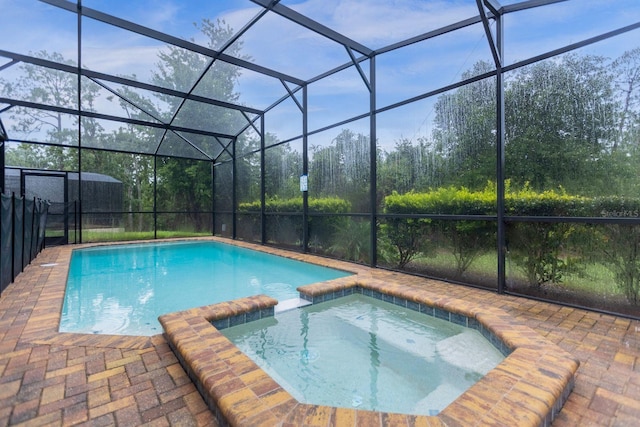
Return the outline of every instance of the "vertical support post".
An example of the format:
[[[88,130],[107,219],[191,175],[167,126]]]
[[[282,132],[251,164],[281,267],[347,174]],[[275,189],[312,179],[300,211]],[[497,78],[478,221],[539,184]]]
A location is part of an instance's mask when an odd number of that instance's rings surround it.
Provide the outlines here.
[[[78,202],[79,201],[75,200],[73,201],[74,205],[73,207],[74,211],[74,243],[79,243],[78,234],[79,236],[79,223],[78,210],[79,210],[78,206]]]
[[[34,234],[37,230],[36,224],[35,223],[36,219],[37,199],[35,196],[33,199],[33,205],[31,223],[31,232],[29,238],[29,259],[28,263],[30,263],[33,258],[35,257],[34,252],[33,242]]]
[[[260,163],[261,172],[260,177],[261,177],[260,214],[260,240],[261,244],[266,244],[266,198],[265,194],[266,190],[266,177],[265,164],[266,166],[265,151],[265,118],[263,113],[260,118],[260,154],[261,152]]]
[[[16,226],[15,222],[16,212],[15,203],[16,205],[16,199],[15,192],[12,192],[11,215],[11,237],[12,241],[11,250],[11,283],[16,276],[15,267],[15,259],[16,253],[15,255],[16,240],[15,235],[16,237]]]
[[[82,58],[82,0],[78,0],[77,5],[77,65],[78,69],[77,80],[78,133],[78,161],[77,165],[78,175],[78,190],[79,210],[78,214],[79,230],[79,242],[82,243],[83,225],[83,212],[82,171],[82,118],[81,114],[82,108],[82,99],[81,92],[82,74],[81,70]],[[65,196],[65,244],[69,243],[68,242],[68,198]]]
[[[21,200],[22,208],[22,212],[21,243],[21,251],[20,255],[21,259],[20,268],[20,272],[24,271],[25,263],[25,252],[26,230],[26,226],[25,222],[27,216],[26,211],[27,201],[26,196],[22,196]]]
[[[158,154],[154,153],[153,160],[153,216],[153,223],[154,239],[157,239],[157,155]]]
[[[211,202],[212,222],[211,224],[212,236],[215,235],[216,213],[216,205],[215,200],[216,196],[215,187],[215,170],[214,161],[212,158],[211,163],[211,195],[212,197]]]
[[[232,143],[232,239],[236,240],[237,236],[237,173],[237,160],[236,156],[237,152],[236,147],[237,143],[237,139],[236,137]]]
[[[477,5],[496,69],[496,186],[497,198],[496,203],[497,215],[497,275],[497,290],[500,294],[505,292],[505,281],[506,234],[505,211],[505,175],[504,171],[505,161],[505,112],[503,64],[504,60],[504,29],[502,15],[493,2],[489,0],[476,0]],[[489,8],[496,25],[496,37],[492,34],[485,6]]]
[[[6,143],[4,137],[2,123],[0,120],[0,127],[2,127],[0,130],[0,194],[4,194],[5,188],[5,149]]]
[[[63,214],[64,244],[67,244],[69,240],[69,194],[68,173],[65,173],[64,177],[63,192]],[[81,243],[82,232],[82,228],[80,224],[81,220],[80,211],[79,213],[80,207],[76,205],[81,202],[74,200],[74,243],[79,242]],[[80,187],[78,187],[79,191]]]
[[[503,20],[501,15],[496,15],[496,48],[500,60],[496,64],[496,113],[497,163],[496,167],[497,199],[497,249],[498,263],[497,267],[498,281],[498,293],[505,293],[506,273],[506,234],[505,211],[505,101],[504,78],[502,65],[504,56],[504,29]]]
[[[370,95],[370,253],[370,266],[374,268],[377,264],[377,124],[375,110],[376,112],[376,56],[370,57],[370,86],[371,90]]]
[[[302,166],[303,168],[302,174],[308,177],[308,168],[309,164],[308,157],[308,86],[306,85],[302,88],[303,94],[303,98],[302,102],[303,108],[302,114],[303,124],[302,122],[303,140]],[[309,236],[309,226],[308,203],[308,191],[302,191],[303,203],[303,216],[302,220],[303,224],[303,240],[302,249],[304,253],[308,252]]]

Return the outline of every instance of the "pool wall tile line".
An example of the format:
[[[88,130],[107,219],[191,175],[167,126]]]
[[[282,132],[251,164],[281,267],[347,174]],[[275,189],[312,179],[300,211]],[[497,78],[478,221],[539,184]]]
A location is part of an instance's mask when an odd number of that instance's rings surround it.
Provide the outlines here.
[[[579,363],[575,358],[528,327],[515,322],[500,310],[433,293],[426,288],[356,276],[300,287],[301,298],[317,303],[356,293],[361,293],[456,323],[477,329],[506,354],[506,359],[438,414],[433,416],[394,414],[345,408],[338,408],[300,403],[218,331],[215,325],[246,321],[265,311],[271,316],[277,301],[264,295],[246,298],[166,315],[159,318],[170,346],[222,426],[295,426],[302,425],[367,426],[407,425],[460,426],[477,425],[550,426],[573,389],[574,379]]]
[[[230,317],[226,317],[211,320],[211,324],[217,329],[220,330],[250,322],[274,316],[274,310],[273,306],[268,308],[260,309],[259,308],[245,313],[241,313]]]

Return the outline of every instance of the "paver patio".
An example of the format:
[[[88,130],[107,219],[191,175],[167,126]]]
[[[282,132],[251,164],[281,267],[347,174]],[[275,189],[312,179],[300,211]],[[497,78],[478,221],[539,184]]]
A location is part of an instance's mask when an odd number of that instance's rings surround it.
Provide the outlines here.
[[[66,276],[66,268],[72,247],[46,248],[3,293],[0,299],[0,425],[111,425],[130,426],[137,425],[216,426],[215,419],[162,336],[144,337],[69,334],[57,332]],[[579,359],[581,364],[576,376],[575,388],[553,426],[637,426],[640,422],[640,322],[627,319],[460,286],[406,275],[408,281],[426,286],[456,298],[483,301],[508,313]],[[371,268],[369,274],[380,280],[390,276],[397,280],[401,274]],[[324,264],[331,264],[331,260],[322,259]]]

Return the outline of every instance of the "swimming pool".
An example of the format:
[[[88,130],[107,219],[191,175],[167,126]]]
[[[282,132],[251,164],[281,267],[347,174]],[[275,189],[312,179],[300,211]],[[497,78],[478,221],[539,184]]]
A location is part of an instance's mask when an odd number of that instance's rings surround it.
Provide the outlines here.
[[[478,331],[458,324],[360,294],[353,294],[327,302],[279,313],[272,317],[249,322],[221,330],[224,335],[300,402],[338,407],[351,407],[359,409],[421,415],[436,415],[503,360],[505,356]]]
[[[297,286],[345,277],[350,273],[218,242],[208,241],[171,242],[98,246],[74,250],[71,259],[59,328],[60,332],[130,335],[152,335],[162,332],[157,317],[162,314],[257,294],[265,294],[282,301],[298,297]]]

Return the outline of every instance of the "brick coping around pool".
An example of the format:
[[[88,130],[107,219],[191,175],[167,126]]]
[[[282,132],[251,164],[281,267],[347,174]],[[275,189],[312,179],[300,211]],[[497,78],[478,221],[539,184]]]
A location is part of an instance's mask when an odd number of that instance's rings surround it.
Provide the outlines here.
[[[473,319],[508,348],[506,359],[487,374],[436,416],[410,415],[314,405],[299,402],[224,336],[213,324],[224,319],[254,318],[272,314],[277,301],[264,294],[164,315],[159,318],[166,338],[181,363],[221,425],[242,426],[290,426],[313,425],[352,426],[481,426],[485,425],[526,426],[549,426],[572,391],[579,363],[577,359],[527,326],[520,324],[498,309],[437,294],[423,286],[377,280],[360,268],[355,268],[355,275],[298,288],[302,298],[318,301],[328,294],[333,298],[345,290],[356,288],[430,307]]]

